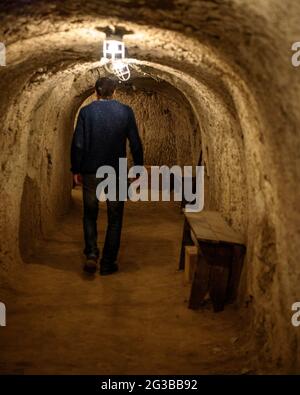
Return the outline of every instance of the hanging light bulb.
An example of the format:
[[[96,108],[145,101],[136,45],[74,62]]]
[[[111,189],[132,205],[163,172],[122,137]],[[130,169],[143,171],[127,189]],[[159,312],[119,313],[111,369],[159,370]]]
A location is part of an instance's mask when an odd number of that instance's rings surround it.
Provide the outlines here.
[[[112,64],[114,74],[122,81],[127,81],[130,79],[131,73],[130,75],[130,70],[128,64],[124,63],[121,61],[120,61],[113,62],[113,66]]]
[[[121,81],[128,81],[131,75],[130,72],[129,65],[123,61],[125,58],[125,44],[121,41],[113,39],[106,39],[103,43],[103,55],[102,62],[104,62],[104,66],[108,72],[115,74]]]
[[[104,40],[103,47],[103,56],[105,59],[114,61],[118,59],[124,59],[125,57],[125,46],[123,42],[122,41],[114,40]]]

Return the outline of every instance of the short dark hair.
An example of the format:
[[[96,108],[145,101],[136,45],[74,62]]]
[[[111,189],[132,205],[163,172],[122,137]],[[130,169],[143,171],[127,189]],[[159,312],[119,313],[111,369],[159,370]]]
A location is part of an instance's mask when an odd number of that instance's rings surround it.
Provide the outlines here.
[[[95,85],[95,89],[98,95],[104,98],[107,97],[111,97],[113,94],[115,90],[117,85],[116,81],[110,78],[106,77],[101,77],[103,78],[98,78]]]

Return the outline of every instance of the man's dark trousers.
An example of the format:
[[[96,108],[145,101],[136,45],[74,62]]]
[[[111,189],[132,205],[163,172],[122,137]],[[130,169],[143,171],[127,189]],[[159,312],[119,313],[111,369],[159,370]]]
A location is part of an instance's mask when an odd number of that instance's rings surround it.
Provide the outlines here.
[[[98,258],[99,254],[99,250],[97,244],[97,222],[99,206],[99,202],[96,193],[97,186],[103,179],[96,178],[95,174],[82,174],[83,190],[83,197],[84,213],[83,220],[84,230],[85,246],[84,253],[89,258]],[[110,201],[106,199],[108,222],[104,246],[102,254],[101,263],[103,265],[109,265],[116,262],[120,244],[123,217],[124,201]]]

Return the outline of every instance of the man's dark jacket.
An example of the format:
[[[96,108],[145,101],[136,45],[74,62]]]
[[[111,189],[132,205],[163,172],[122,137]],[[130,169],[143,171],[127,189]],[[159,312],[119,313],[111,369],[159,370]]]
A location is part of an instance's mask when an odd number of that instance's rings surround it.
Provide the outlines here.
[[[130,107],[115,100],[97,100],[82,108],[79,113],[77,123],[73,137],[71,152],[71,171],[75,174],[87,174],[96,173],[98,167],[105,165],[112,166],[117,172],[119,164],[119,158],[126,158],[126,141],[129,140],[130,148],[133,157],[134,165],[143,165],[143,150],[136,123],[135,117],[133,111]]]

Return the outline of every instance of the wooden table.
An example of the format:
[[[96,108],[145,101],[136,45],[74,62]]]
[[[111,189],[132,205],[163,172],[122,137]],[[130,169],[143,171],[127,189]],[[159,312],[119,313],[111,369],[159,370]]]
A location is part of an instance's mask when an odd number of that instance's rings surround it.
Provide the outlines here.
[[[206,295],[209,293],[215,311],[223,311],[225,303],[231,303],[236,299],[243,262],[246,249],[243,237],[237,232],[231,228],[219,212],[213,211],[204,211],[197,213],[188,213],[184,211],[185,218],[179,267],[180,271],[184,269],[184,264],[185,246],[190,245],[196,245],[198,248],[198,259],[193,281],[189,303],[189,308],[196,309],[200,307]]]

